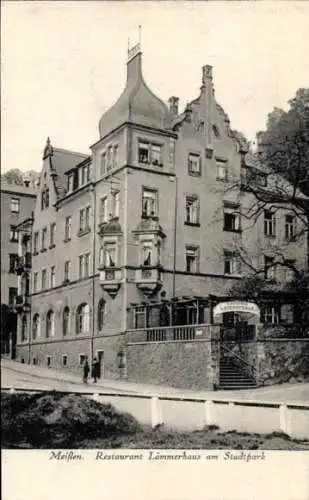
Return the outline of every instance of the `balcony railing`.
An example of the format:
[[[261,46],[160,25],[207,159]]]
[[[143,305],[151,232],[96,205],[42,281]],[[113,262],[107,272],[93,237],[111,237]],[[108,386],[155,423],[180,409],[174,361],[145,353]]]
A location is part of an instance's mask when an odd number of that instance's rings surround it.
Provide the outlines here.
[[[108,283],[108,282],[121,281],[122,277],[122,272],[121,268],[115,267],[106,267],[100,269],[100,280],[101,284]]]
[[[208,340],[218,338],[220,329],[219,325],[186,325],[182,326],[156,327],[132,330],[128,330],[126,334],[127,342],[130,343],[153,342],[180,341],[192,341],[201,339]]]
[[[142,267],[136,270],[136,275],[135,279],[137,283],[148,282],[160,282],[161,280],[161,269],[158,267]]]

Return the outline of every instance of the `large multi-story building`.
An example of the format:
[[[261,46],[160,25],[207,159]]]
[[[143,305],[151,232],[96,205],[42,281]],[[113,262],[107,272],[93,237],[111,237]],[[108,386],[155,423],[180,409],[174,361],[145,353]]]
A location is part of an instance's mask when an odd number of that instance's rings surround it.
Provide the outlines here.
[[[26,180],[25,185],[8,184],[7,182],[1,181],[1,354],[9,354],[9,341],[11,332],[12,351],[12,355],[15,356],[17,317],[14,312],[14,308],[18,291],[18,277],[15,272],[18,259],[19,224],[26,218],[30,217],[35,207],[36,197],[35,189],[29,186]]]
[[[215,100],[211,66],[203,66],[200,94],[180,113],[178,108],[179,98],[171,97],[167,105],[148,88],[142,75],[142,55],[137,45],[129,53],[125,89],[117,101],[101,118],[99,124],[99,139],[92,145],[90,156],[53,147],[49,138],[45,148],[32,229],[31,311],[22,310],[18,343],[18,358],[27,362],[57,367],[77,368],[87,357],[99,357],[107,377],[118,377],[122,362],[125,333],[132,327],[173,324],[183,325],[212,322],[212,310],[208,302],[200,298],[216,295],[222,296],[249,271],[240,257],[240,250],[245,250],[255,263],[273,273],[270,263],[274,241],[285,240],[294,230],[296,220],[286,221],[286,211],[266,212],[253,223],[241,215],[244,206],[250,202],[250,195],[238,185],[248,154],[239,136],[231,130],[228,117]],[[301,267],[306,255],[304,246],[294,243],[292,236],[286,250]],[[279,313],[269,304],[263,314],[276,321]],[[284,269],[277,268],[277,280],[285,280]],[[170,313],[171,298],[180,306]],[[167,302],[166,309],[151,307]],[[291,226],[291,233],[286,233],[287,223]]]

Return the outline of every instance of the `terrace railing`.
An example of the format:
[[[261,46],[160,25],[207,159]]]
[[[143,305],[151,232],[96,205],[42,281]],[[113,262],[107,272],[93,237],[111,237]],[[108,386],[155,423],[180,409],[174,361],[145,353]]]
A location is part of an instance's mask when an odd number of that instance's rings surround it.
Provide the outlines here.
[[[126,333],[127,343],[153,342],[180,341],[190,341],[206,339],[210,340],[214,338],[218,338],[220,328],[216,325],[204,325],[192,325],[174,326],[145,328],[141,329],[128,330]]]

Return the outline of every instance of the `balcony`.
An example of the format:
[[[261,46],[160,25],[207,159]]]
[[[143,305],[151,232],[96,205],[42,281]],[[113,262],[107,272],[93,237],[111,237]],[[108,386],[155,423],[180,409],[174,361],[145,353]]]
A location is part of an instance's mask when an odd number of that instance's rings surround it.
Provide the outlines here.
[[[100,269],[100,284],[103,289],[108,292],[113,299],[117,294],[121,285],[122,279],[122,270],[120,267],[116,267],[105,267]]]
[[[157,266],[155,267],[142,267],[136,270],[135,278],[135,282],[137,286],[146,296],[150,296],[157,292],[161,288],[163,283],[161,267]]]
[[[19,314],[22,313],[27,313],[31,311],[31,306],[29,302],[27,300],[27,296],[25,295],[20,295],[22,294],[15,296],[9,305],[11,312]]]
[[[23,256],[19,256],[17,260],[16,261],[15,270],[17,275],[20,275],[31,270],[32,261],[32,257],[30,252],[26,252]]]

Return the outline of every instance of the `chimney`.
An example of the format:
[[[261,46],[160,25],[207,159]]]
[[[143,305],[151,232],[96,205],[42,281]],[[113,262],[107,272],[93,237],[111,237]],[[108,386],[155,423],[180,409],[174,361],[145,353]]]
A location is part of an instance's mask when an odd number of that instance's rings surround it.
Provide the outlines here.
[[[169,109],[172,115],[177,116],[178,116],[179,112],[179,98],[174,96],[172,96],[168,99]]]

